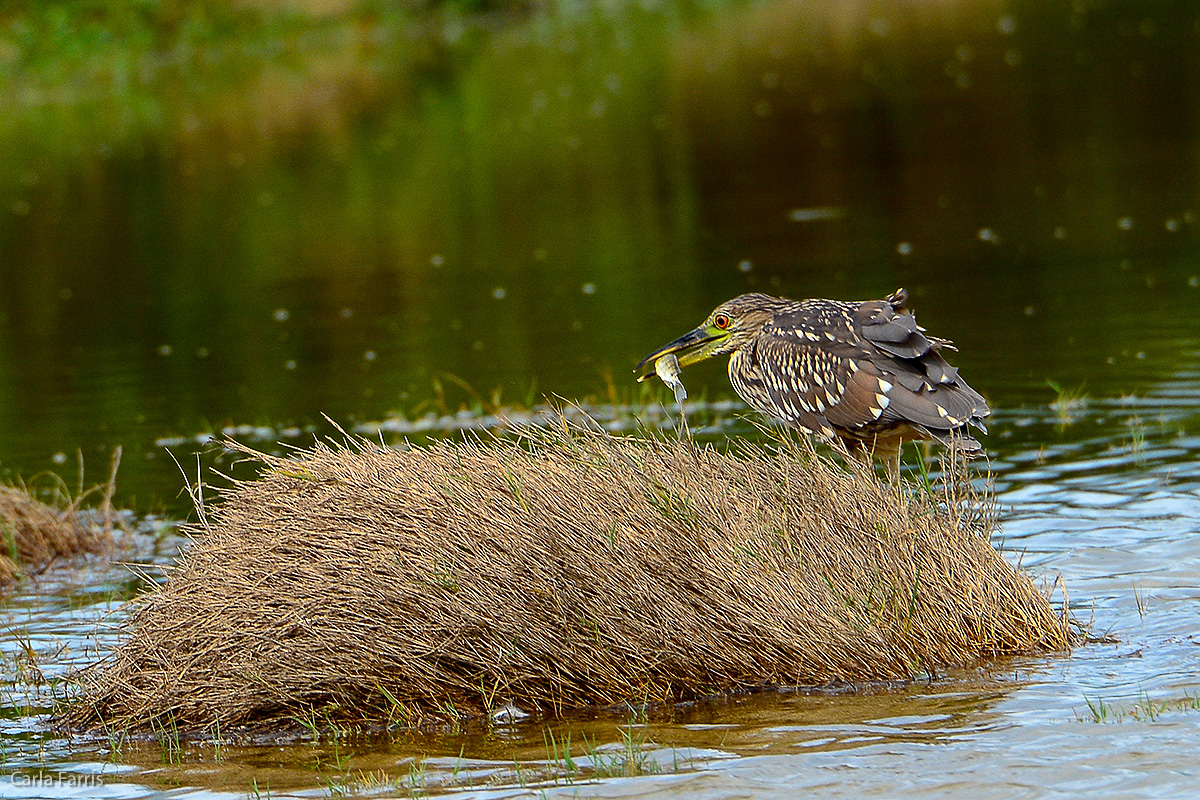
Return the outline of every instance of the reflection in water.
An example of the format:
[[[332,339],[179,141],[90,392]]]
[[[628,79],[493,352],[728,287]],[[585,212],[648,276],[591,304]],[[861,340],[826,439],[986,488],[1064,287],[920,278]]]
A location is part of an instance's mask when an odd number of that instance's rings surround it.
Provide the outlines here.
[[[768,693],[636,716],[621,711],[365,741],[242,748],[66,741],[44,726],[65,674],[111,646],[134,584],[123,569],[84,573],[85,584],[33,585],[3,601],[1,772],[102,773],[110,796],[136,797],[189,785],[242,797],[256,786],[280,794],[346,786],[388,796],[462,783],[491,786],[492,796],[780,796],[926,792],[974,798],[1074,791],[1154,797],[1192,791],[1197,712],[1173,711],[1152,722],[1089,723],[1087,700],[1181,699],[1196,694],[1200,389],[1196,193],[1195,9],[1182,2],[1146,6],[979,2],[936,7],[770,0],[752,4],[648,3],[565,9],[498,26],[438,15],[417,21],[374,4],[341,16],[189,17],[161,53],[133,44],[124,62],[59,16],[0,29],[0,75],[17,99],[0,122],[0,361],[0,476],[58,468],[79,447],[90,466],[124,445],[120,503],[187,513],[177,468],[163,453],[197,450],[197,434],[231,426],[246,439],[300,438],[328,430],[321,413],[360,431],[420,437],[471,424],[502,408],[534,406],[544,394],[591,398],[616,427],[653,395],[636,395],[630,368],[648,348],[697,323],[717,303],[749,289],[800,297],[872,297],[906,285],[920,320],[964,346],[959,362],[997,410],[988,441],[1003,514],[999,543],[1039,574],[1062,575],[1075,611],[1117,642],[1084,646],[1069,659],[1008,663],[915,686],[845,695]],[[619,760],[623,739],[646,742],[654,778],[587,784],[550,750],[548,730],[586,767],[589,747]],[[688,377],[709,436],[748,434],[720,366]],[[95,81],[62,82],[32,41],[40,37],[78,60]],[[0,794],[68,794],[11,783]],[[673,425],[676,411],[651,409],[649,424]],[[254,46],[222,47],[217,28]],[[170,561],[152,548],[130,560]]]
[[[210,55],[242,77],[214,80],[202,70],[204,39],[196,60],[162,64],[144,53],[146,83],[93,96],[50,92],[51,71],[13,72],[27,100],[0,131],[12,158],[1,170],[0,223],[0,461],[24,474],[55,466],[54,455],[126,448],[122,490],[128,498],[171,500],[178,481],[153,441],[235,424],[308,425],[327,413],[343,423],[444,401],[449,406],[628,391],[629,369],[648,345],[698,322],[708,308],[748,289],[794,296],[869,297],[906,285],[921,319],[963,344],[963,365],[996,407],[1042,401],[1047,378],[1106,397],[1167,375],[1176,359],[1171,340],[1196,328],[1195,197],[1194,105],[1182,82],[1190,73],[1192,19],[1164,4],[1147,26],[1122,11],[983,2],[937,16],[873,6],[778,1],[704,11],[668,4],[542,15],[500,28],[412,28],[390,15],[228,24],[264,46]],[[717,393],[729,392],[715,368],[701,373]],[[310,61],[295,61],[300,39]]]

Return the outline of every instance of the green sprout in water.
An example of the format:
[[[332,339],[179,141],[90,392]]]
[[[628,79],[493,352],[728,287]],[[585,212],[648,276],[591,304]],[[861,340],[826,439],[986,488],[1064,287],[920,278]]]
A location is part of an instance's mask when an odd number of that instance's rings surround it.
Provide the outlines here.
[[[1128,448],[1135,461],[1140,466],[1144,466],[1146,459],[1145,449],[1146,433],[1146,425],[1140,416],[1134,416],[1125,421],[1130,433],[1128,444]]]
[[[1064,428],[1074,423],[1086,408],[1088,403],[1088,398],[1083,389],[1082,385],[1074,389],[1065,389],[1058,383],[1052,380],[1046,380],[1047,385],[1057,394],[1056,399],[1050,404],[1050,408],[1055,412],[1059,428]]]
[[[1166,714],[1176,712],[1200,711],[1200,695],[1195,695],[1185,692],[1183,697],[1163,700],[1152,700],[1147,691],[1141,690],[1133,704],[1126,706],[1107,702],[1101,698],[1084,698],[1087,708],[1087,714],[1075,713],[1078,720],[1100,724],[1132,721],[1139,722],[1155,722]]]

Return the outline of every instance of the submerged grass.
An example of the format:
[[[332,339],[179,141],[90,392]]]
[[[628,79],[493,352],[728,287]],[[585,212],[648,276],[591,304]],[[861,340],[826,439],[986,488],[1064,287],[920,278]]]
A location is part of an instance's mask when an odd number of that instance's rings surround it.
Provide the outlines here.
[[[1072,641],[1069,620],[990,544],[991,505],[955,477],[935,494],[882,483],[868,467],[843,465],[817,453],[803,439],[783,438],[767,446],[739,442],[727,452],[686,439],[623,438],[562,423],[557,430],[528,430],[510,439],[441,441],[422,448],[388,449],[360,440],[344,446],[319,444],[289,460],[230,445],[265,466],[259,480],[236,483],[191,532],[195,542],[164,584],[145,595],[118,651],[85,673],[80,698],[62,720],[71,728],[197,734],[218,723],[225,736],[280,731],[303,719],[310,728],[409,726],[489,714],[510,705],[545,713],[589,705],[675,701],[762,686],[911,679],[929,671],[997,656],[1067,649]]]

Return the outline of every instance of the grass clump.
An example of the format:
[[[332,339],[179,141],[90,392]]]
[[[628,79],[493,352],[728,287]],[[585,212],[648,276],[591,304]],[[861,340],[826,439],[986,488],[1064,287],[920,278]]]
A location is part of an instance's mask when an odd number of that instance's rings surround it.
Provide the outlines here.
[[[1035,585],[990,546],[990,506],[943,493],[934,505],[926,494],[884,484],[866,467],[840,465],[790,437],[767,446],[737,443],[727,452],[689,440],[623,438],[568,426],[531,431],[511,439],[440,441],[422,448],[388,449],[364,441],[345,446],[319,444],[289,460],[232,446],[264,464],[260,479],[237,483],[212,508],[201,505],[193,543],[165,584],[145,594],[118,650],[85,674],[79,699],[63,720],[69,727],[151,733],[167,720],[180,732],[202,732],[218,721],[226,734],[278,732],[305,718],[337,726],[400,726],[489,714],[510,704],[543,712],[626,701],[668,702],[761,686],[911,679],[927,671],[996,656],[1063,649],[1070,645],[1070,626]]]
[[[58,559],[92,553],[107,553],[113,545],[113,510],[111,502],[120,455],[119,448],[113,458],[109,481],[84,492],[81,485],[73,501],[59,480],[53,496],[59,501],[52,504],[38,500],[33,487],[0,485],[0,590],[24,577],[42,572]],[[81,506],[87,498],[96,493],[103,495],[98,515],[86,520],[80,513]]]

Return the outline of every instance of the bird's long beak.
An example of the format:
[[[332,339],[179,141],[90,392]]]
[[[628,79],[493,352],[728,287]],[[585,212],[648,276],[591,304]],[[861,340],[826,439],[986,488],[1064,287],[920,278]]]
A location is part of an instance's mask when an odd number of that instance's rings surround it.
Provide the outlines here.
[[[657,359],[665,355],[674,354],[678,356],[681,368],[710,357],[704,346],[720,338],[711,334],[704,326],[693,330],[662,347],[649,355],[638,364],[634,371],[637,375],[637,381],[642,381],[655,374],[655,363]]]

